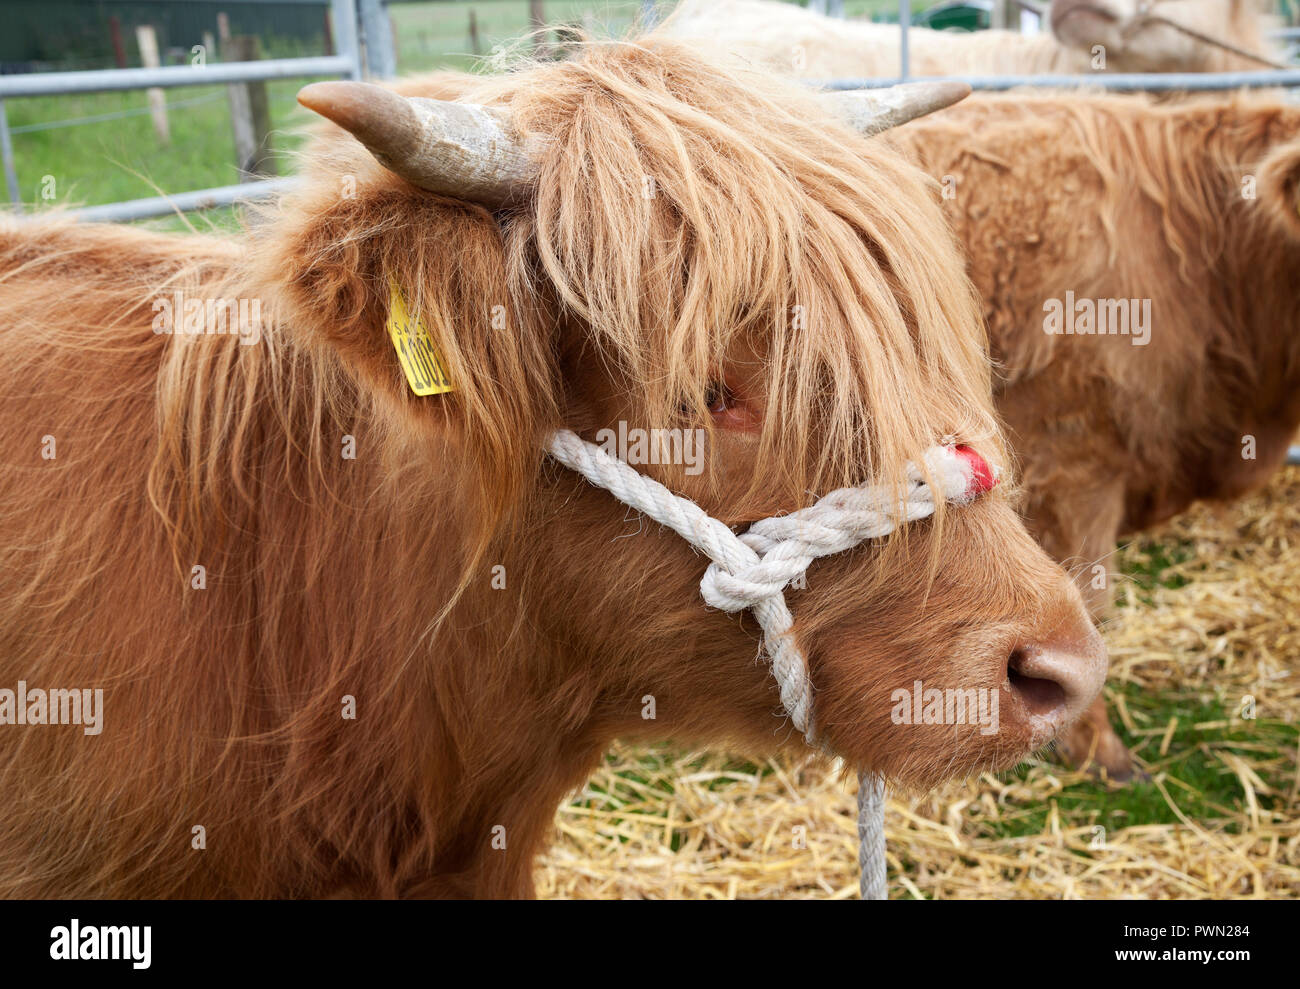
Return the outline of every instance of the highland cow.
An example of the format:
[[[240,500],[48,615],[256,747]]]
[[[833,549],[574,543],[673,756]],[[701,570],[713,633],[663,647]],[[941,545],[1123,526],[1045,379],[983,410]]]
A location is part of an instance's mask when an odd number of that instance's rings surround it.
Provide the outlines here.
[[[0,684],[103,691],[98,735],[64,724],[0,724],[0,891],[9,896],[525,896],[557,804],[591,772],[614,737],[726,744],[759,753],[805,744],[788,728],[751,619],[705,608],[699,596],[705,558],[543,454],[552,430],[703,428],[703,471],[662,463],[636,467],[738,530],[867,479],[902,493],[907,465],[948,436],[1004,464],[977,301],[928,179],[897,154],[839,124],[816,94],[657,39],[587,48],[577,59],[482,82],[459,104],[410,99],[361,83],[317,83],[299,98],[359,138],[318,146],[299,188],[239,237],[183,237],[44,219],[0,232],[3,493],[0,508]],[[798,644],[808,661],[821,743],[853,765],[915,785],[1017,762],[1093,701],[1105,656],[1078,592],[1015,517],[1009,473],[998,488],[874,542],[814,562],[791,601]],[[259,334],[154,332],[154,299],[260,299]],[[997,722],[894,724],[892,695],[914,684],[996,698]],[[400,308],[427,326],[439,387],[413,395],[385,324]],[[906,118],[902,101],[887,95],[853,103],[867,131]]]
[[[1300,421],[1300,334],[1296,333],[1300,263],[1300,109],[1265,95],[1158,105],[1143,96],[1013,94],[981,97],[897,132],[899,142],[948,189],[946,212],[967,253],[968,269],[983,300],[995,366],[996,402],[1023,472],[1023,515],[1045,550],[1071,568],[1096,615],[1103,614],[1113,595],[1110,563],[1118,538],[1165,520],[1200,500],[1234,499],[1263,484],[1283,462]],[[1132,763],[1099,702],[1065,739],[1076,762],[1094,758],[1115,777],[1128,777]],[[1062,334],[1052,316],[1068,302],[1078,311],[1083,300],[1103,300],[1111,316],[1130,316],[1120,327],[1097,306],[1087,324]]]

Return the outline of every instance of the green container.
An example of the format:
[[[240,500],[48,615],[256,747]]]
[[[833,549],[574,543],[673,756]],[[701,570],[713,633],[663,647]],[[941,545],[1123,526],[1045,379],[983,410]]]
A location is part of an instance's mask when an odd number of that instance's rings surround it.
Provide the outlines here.
[[[991,3],[968,0],[954,0],[930,8],[915,15],[914,21],[917,25],[936,30],[955,30],[972,32],[989,28],[991,17]]]

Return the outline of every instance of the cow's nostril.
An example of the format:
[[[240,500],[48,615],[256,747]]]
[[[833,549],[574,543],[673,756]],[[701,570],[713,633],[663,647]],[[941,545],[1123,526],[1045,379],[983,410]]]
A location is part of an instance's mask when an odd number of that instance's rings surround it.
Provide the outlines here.
[[[1055,680],[1040,676],[1033,676],[1022,672],[1021,665],[1027,655],[1023,649],[1017,649],[1008,660],[1008,678],[1012,691],[1021,697],[1029,713],[1050,718],[1063,716],[1067,706],[1067,696],[1065,688]]]
[[[1043,744],[1082,714],[1101,690],[1106,670],[1106,652],[1098,634],[1080,605],[1063,619],[1049,627],[1047,633],[1035,635],[1015,646],[1007,660],[1007,680],[1012,693],[1021,700],[1029,720],[1034,745]]]

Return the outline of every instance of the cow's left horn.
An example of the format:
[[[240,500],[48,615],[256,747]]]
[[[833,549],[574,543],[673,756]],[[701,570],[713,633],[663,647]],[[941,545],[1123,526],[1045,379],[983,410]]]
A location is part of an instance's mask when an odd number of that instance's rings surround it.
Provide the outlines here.
[[[422,189],[494,207],[510,201],[535,176],[536,166],[505,113],[494,108],[414,97],[407,98],[375,84],[353,81],[334,81],[309,84],[299,92],[297,101],[353,134],[382,165]]]
[[[971,93],[971,87],[963,82],[947,80],[925,82],[903,83],[888,88],[830,93],[824,97],[834,113],[852,127],[867,137],[958,102]]]

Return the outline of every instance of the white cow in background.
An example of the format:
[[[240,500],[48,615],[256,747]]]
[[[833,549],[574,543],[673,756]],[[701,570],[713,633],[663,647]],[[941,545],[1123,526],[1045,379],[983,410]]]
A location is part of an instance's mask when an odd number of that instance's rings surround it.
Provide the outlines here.
[[[1085,74],[1091,72],[1215,72],[1263,69],[1262,63],[1232,54],[1151,18],[1157,16],[1265,58],[1276,59],[1263,36],[1269,21],[1260,10],[1260,0],[1118,0],[1054,0],[1050,16],[1051,32],[1031,36],[1003,30],[956,32],[913,27],[909,32],[911,76],[1027,74]],[[684,0],[664,26],[672,34],[711,48],[736,52],[776,70],[811,79],[899,76],[899,26],[832,19],[796,5],[768,0]],[[1104,49],[1104,59],[1097,54],[1097,45]]]

